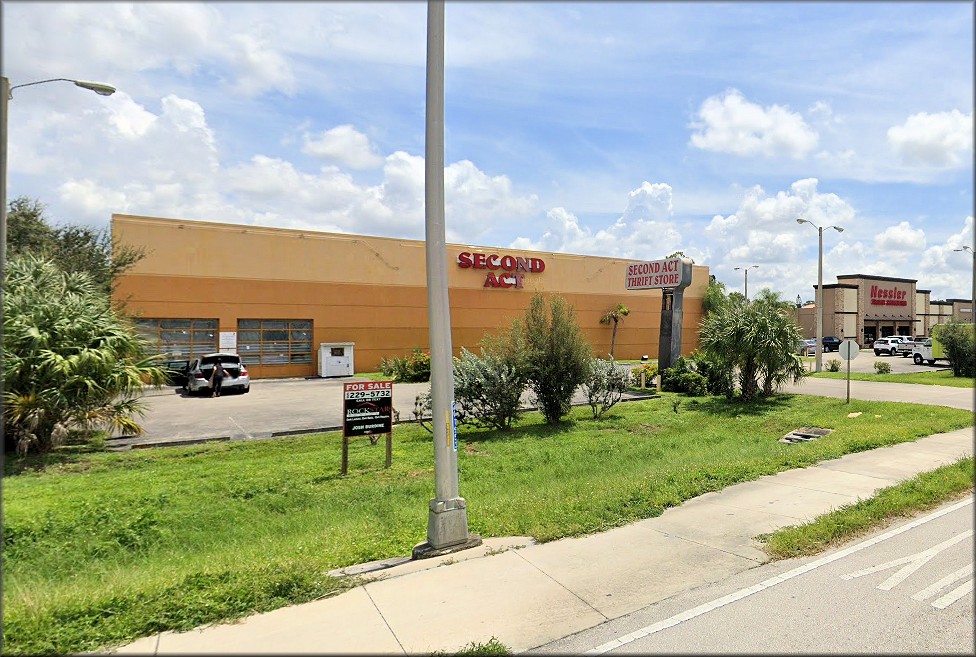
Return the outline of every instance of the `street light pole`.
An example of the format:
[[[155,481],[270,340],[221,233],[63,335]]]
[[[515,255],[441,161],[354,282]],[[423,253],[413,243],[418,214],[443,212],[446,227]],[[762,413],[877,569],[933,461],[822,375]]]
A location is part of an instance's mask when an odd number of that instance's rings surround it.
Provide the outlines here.
[[[839,232],[843,232],[843,228],[835,225],[824,227],[817,226],[811,222],[802,218],[797,218],[797,224],[807,223],[816,228],[818,232],[818,279],[816,291],[816,305],[817,309],[816,320],[816,355],[815,372],[822,372],[822,360],[823,318],[823,232],[824,228],[832,228]]]
[[[744,272],[744,295],[746,300],[748,301],[748,270],[751,268],[758,268],[760,265],[753,265],[745,267],[734,267],[734,271],[743,270]]]
[[[971,322],[974,326],[974,330],[976,330],[976,252],[970,246],[965,246],[953,250],[960,252],[968,252],[972,254],[973,258],[972,275],[971,298],[970,310]]]
[[[479,535],[469,535],[465,499],[460,497],[457,463],[458,448],[454,407],[454,392],[450,313],[446,260],[444,176],[444,50],[445,12],[443,0],[429,0],[427,27],[426,137],[425,146],[425,244],[428,294],[428,313],[431,360],[431,404],[435,466],[435,498],[429,501],[427,541],[414,547],[413,558],[427,558],[482,544]]]
[[[116,87],[107,84],[66,78],[56,78],[32,82],[11,86],[7,77],[3,76],[0,85],[0,108],[2,108],[2,118],[0,118],[0,281],[2,281],[5,270],[7,243],[7,155],[8,133],[8,111],[13,89],[59,81],[71,82],[79,87],[93,91],[99,95],[108,96],[116,92]]]

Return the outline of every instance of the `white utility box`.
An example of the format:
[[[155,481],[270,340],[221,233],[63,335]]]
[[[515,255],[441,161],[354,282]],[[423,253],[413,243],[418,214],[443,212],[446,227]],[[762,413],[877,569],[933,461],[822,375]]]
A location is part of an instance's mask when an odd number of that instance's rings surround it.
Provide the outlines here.
[[[354,342],[345,342],[341,343],[320,343],[319,354],[319,376],[324,377],[352,376],[354,372]]]

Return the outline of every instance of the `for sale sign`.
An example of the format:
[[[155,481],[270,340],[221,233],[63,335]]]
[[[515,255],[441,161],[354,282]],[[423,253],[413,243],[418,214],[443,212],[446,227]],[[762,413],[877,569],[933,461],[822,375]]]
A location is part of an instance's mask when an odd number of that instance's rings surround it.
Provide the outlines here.
[[[346,437],[388,433],[392,432],[392,417],[393,413],[392,398],[392,382],[379,382],[344,383],[344,433]]]

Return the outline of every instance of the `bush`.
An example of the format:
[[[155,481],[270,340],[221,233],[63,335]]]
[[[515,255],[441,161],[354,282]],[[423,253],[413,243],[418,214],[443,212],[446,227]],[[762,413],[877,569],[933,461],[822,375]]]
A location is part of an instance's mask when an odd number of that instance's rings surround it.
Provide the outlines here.
[[[960,376],[971,377],[976,376],[976,342],[971,324],[960,322],[954,322],[933,328],[933,335],[942,343],[945,355],[949,362],[954,376]]]
[[[548,424],[557,424],[571,409],[571,400],[575,391],[584,381],[587,375],[591,350],[575,318],[572,307],[562,297],[552,296],[547,300],[541,292],[536,292],[530,302],[530,307],[522,317],[515,320],[511,331],[513,343],[520,345],[519,361],[527,375],[528,384],[535,395],[535,400]]]
[[[672,367],[664,370],[661,375],[662,390],[672,392],[682,392],[692,396],[703,396],[709,394],[708,380],[704,375],[696,371],[691,362],[683,356],[679,356]]]
[[[661,372],[661,390],[671,392],[682,392],[686,391],[681,387],[681,382],[680,378],[682,374],[693,372],[691,365],[687,359],[683,356],[679,356],[671,367],[666,369]]]
[[[826,362],[826,367],[827,371],[832,372],[836,372],[840,371],[841,365],[841,361],[838,359],[831,359]]]
[[[680,389],[690,396],[704,396],[708,394],[708,388],[707,379],[702,375],[696,372],[685,372],[678,376]]]
[[[430,380],[430,355],[422,351],[419,347],[415,347],[410,356],[395,356],[389,359],[382,358],[380,362],[380,370],[382,374],[392,377],[395,382],[424,382]]]
[[[615,363],[611,357],[610,361],[594,358],[589,361],[589,372],[583,384],[583,389],[587,396],[588,402],[592,410],[594,419],[598,419],[622,398],[622,393],[628,389],[629,373],[625,368]]]
[[[877,374],[891,374],[891,367],[889,363],[884,361],[877,361],[873,364]]]
[[[713,354],[696,349],[691,355],[695,365],[695,370],[707,380],[707,391],[712,394],[721,395],[731,398],[734,392],[733,369],[721,361]]]
[[[645,363],[630,370],[631,384],[632,386],[637,387],[641,385],[641,375],[644,375],[645,386],[652,385],[652,380],[658,373],[658,368],[656,364],[649,363]]]
[[[457,408],[458,422],[485,428],[508,430],[521,415],[521,397],[527,385],[526,374],[517,361],[501,353],[493,353],[482,348],[482,355],[478,356],[462,347],[461,358],[454,358],[454,391]]]

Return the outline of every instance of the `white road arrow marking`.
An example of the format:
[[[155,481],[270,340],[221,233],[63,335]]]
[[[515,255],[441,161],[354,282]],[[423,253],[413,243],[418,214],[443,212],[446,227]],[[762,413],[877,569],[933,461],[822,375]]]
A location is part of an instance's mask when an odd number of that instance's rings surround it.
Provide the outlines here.
[[[974,564],[970,563],[922,590],[912,596],[913,600],[924,600],[934,595],[950,584],[962,578],[973,574]]]
[[[889,590],[903,581],[937,555],[949,547],[973,535],[973,530],[968,530],[931,548],[915,554],[841,576],[842,579],[848,580],[888,569],[903,564],[908,564],[876,587],[881,590]]]

